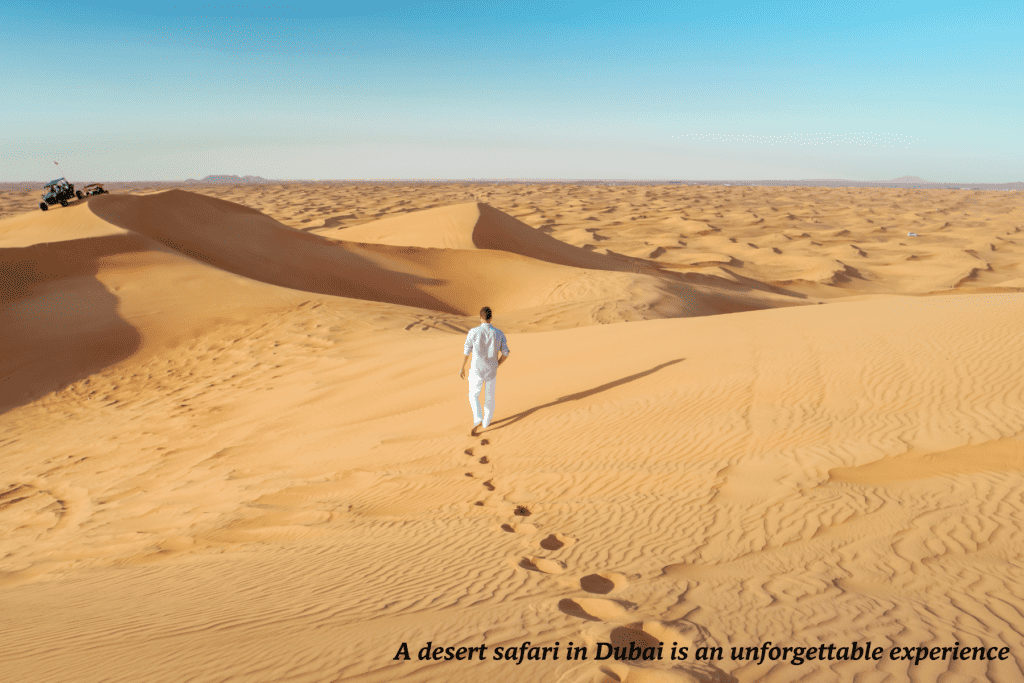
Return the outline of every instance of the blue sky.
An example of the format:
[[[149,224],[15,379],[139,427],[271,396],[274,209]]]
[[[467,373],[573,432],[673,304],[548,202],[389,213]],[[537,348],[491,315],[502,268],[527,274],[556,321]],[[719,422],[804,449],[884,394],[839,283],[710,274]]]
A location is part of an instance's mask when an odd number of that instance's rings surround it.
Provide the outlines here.
[[[1008,182],[1024,180],[1024,13],[1016,2],[949,3],[866,0],[855,3],[755,2],[399,1],[228,5],[165,0],[147,3],[91,2],[54,12],[44,3],[7,0],[0,10],[0,181],[48,179],[63,174],[76,181],[173,180],[225,173],[287,179],[439,178],[820,179],[882,180],[910,174],[938,182]]]

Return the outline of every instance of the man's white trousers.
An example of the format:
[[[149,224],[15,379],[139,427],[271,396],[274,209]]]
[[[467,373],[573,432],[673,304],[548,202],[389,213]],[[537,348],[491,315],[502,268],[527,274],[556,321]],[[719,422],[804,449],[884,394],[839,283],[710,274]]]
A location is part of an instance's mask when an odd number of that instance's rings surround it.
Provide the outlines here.
[[[474,414],[474,425],[482,424],[484,428],[489,427],[494,413],[496,379],[485,381],[475,373],[471,372],[468,377],[469,385],[469,400]],[[480,400],[481,390],[484,394],[484,404],[482,410]]]

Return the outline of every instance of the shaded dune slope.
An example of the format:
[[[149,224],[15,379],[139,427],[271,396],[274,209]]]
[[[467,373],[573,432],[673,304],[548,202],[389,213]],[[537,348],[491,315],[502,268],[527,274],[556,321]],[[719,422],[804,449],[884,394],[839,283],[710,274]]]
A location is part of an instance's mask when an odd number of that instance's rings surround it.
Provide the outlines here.
[[[749,295],[753,293],[774,299],[774,305],[792,305],[806,299],[803,295],[760,281],[729,273],[729,278],[701,273],[681,273],[672,269],[675,264],[664,264],[654,260],[614,253],[599,253],[561,241],[485,203],[473,202],[407,213],[352,227],[317,230],[317,234],[331,239],[384,245],[469,250],[494,250],[560,265],[589,270],[645,274],[669,281],[709,287],[702,293],[720,299],[723,308],[713,312],[728,312],[766,308],[763,302],[756,303],[748,296],[737,298],[738,294]],[[710,258],[702,254],[697,260]]]
[[[83,204],[56,211],[0,219],[0,412],[23,405],[131,357],[171,348],[225,323],[243,323],[257,320],[262,312],[287,310],[309,299],[304,293],[258,282],[187,257],[139,233],[119,228],[95,215]]]
[[[321,233],[334,239],[397,246],[412,246],[430,248],[440,248],[493,250],[520,255],[550,263],[585,269],[655,273],[657,269],[639,260],[592,252],[560,241],[485,203],[473,202],[436,208],[382,219],[363,225]]]
[[[89,203],[89,208],[97,215],[115,225],[146,236],[186,255],[239,275],[271,284],[314,293],[373,300],[386,299],[390,302],[453,313],[460,312],[425,292],[422,285],[438,284],[437,279],[411,272],[416,269],[402,249],[342,244],[289,228],[255,210],[226,201],[178,190],[148,196],[114,195],[99,196]],[[392,268],[381,268],[381,259]]]
[[[118,300],[97,277],[102,259],[145,251],[145,240],[137,235],[110,235],[0,250],[0,353],[0,412],[25,403],[90,375],[104,367],[128,357],[138,349],[142,337],[118,314]]]
[[[337,241],[290,228],[259,212],[231,202],[177,190],[146,196],[116,195],[99,197],[88,205],[98,217],[133,233],[145,236],[181,254],[245,278],[304,292],[389,303],[454,314],[469,315],[488,303],[507,311],[537,306],[551,300],[570,298],[578,289],[564,286],[582,275],[578,270],[517,254],[491,250],[470,252],[465,250]],[[636,276],[627,276],[617,283],[625,292]],[[606,279],[616,273],[598,273]]]
[[[731,273],[726,277],[702,273],[682,273],[666,268],[656,261],[613,253],[599,253],[563,242],[485,203],[472,202],[401,214],[352,227],[317,230],[317,234],[337,240],[397,246],[475,250],[475,260],[487,249],[591,272],[584,278],[577,278],[574,286],[591,290],[600,290],[614,299],[631,297],[627,290],[647,289],[647,296],[642,297],[642,318],[687,317],[753,310],[810,303],[805,295]],[[632,274],[639,276],[622,285],[619,298],[606,286],[612,278],[597,276],[597,272]],[[546,299],[542,305],[556,303]],[[627,315],[624,319],[638,319]]]

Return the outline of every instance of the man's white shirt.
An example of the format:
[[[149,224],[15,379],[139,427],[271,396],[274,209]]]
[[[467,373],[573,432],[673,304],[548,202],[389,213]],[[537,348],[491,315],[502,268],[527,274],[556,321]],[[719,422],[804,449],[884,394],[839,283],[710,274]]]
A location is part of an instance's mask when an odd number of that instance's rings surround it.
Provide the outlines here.
[[[501,330],[493,327],[487,322],[469,330],[464,346],[464,355],[472,354],[471,373],[475,374],[485,381],[494,380],[497,372],[499,351],[506,356],[510,354],[505,336]]]

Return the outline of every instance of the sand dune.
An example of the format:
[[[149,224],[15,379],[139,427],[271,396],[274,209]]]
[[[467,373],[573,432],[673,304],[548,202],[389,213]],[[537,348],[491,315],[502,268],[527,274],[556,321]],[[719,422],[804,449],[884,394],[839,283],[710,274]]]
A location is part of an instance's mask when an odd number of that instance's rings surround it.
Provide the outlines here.
[[[1023,662],[1024,379],[1018,199],[813,188],[356,187],[313,202],[301,187],[262,186],[97,196],[76,205],[0,218],[0,529],[0,601],[5,615],[0,650],[5,672],[21,681],[720,681],[805,680],[1017,681]],[[463,336],[483,303],[492,305],[514,353],[501,371],[495,425],[471,439],[465,384],[457,378]],[[1008,657],[992,661],[753,661],[731,659],[730,647],[868,642],[887,648],[964,645],[1008,647]],[[423,662],[414,654],[429,641],[442,646],[586,646],[588,660]],[[687,661],[593,661],[599,643],[627,645],[688,647]],[[694,661],[701,646],[723,647],[723,660]],[[394,659],[404,641],[414,659]]]
[[[572,267],[602,270],[628,270],[646,272],[656,272],[654,268],[641,263],[589,252],[560,241],[486,204],[475,203],[444,207],[383,219],[345,230],[335,230],[330,236],[347,241],[361,241],[381,244],[456,249],[487,249],[522,255],[530,258]]]
[[[578,301],[584,302],[585,316],[572,315],[562,306],[560,315],[571,315],[571,326],[588,323],[594,305],[607,309],[611,301],[617,310],[599,322],[650,317],[671,317],[763,308],[767,306],[800,303],[801,297],[782,297],[768,290],[751,295],[750,288],[713,275],[693,284],[637,260],[588,252],[561,242],[487,205],[453,206],[376,222],[345,231],[330,232],[336,239],[294,230],[259,212],[240,205],[184,191],[176,190],[148,196],[111,195],[96,197],[88,204],[92,213],[134,234],[143,235],[177,252],[245,278],[311,293],[398,304],[449,314],[471,315],[488,303],[508,313]]]
[[[448,312],[458,312],[426,293],[425,287],[437,280],[416,272],[416,251],[333,243],[317,236],[293,230],[256,211],[240,205],[179,190],[142,197],[123,195],[99,196],[88,207],[97,215],[114,224],[150,238],[181,253],[219,268],[252,279],[302,291],[361,299],[380,300]]]

